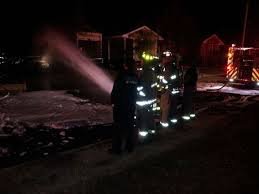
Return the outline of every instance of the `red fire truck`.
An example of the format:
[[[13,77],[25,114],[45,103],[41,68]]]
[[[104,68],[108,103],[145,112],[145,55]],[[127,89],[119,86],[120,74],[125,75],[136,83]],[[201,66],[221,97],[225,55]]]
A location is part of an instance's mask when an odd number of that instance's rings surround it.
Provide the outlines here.
[[[259,48],[254,48],[250,47],[248,48],[241,47],[237,47],[233,45],[229,48],[228,53],[227,68],[226,72],[226,77],[231,83],[247,85],[251,85],[259,87]]]

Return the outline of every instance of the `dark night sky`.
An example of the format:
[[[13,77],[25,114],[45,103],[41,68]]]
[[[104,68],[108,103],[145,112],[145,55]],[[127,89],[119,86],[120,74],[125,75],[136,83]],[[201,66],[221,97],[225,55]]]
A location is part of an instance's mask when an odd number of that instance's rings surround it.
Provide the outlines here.
[[[141,25],[146,24],[156,30],[164,36],[174,39],[180,42],[187,42],[191,40],[198,41],[213,33],[217,33],[224,38],[227,39],[242,32],[242,26],[245,7],[245,0],[210,0],[206,1],[200,0],[160,0],[156,2],[136,0],[116,2],[111,0],[102,2],[97,0],[93,1],[82,0],[64,1],[39,0],[32,3],[25,1],[8,1],[9,3],[0,8],[6,11],[1,13],[1,45],[7,45],[12,48],[21,49],[31,44],[33,35],[37,33],[44,25],[55,25],[71,27],[78,23],[86,23],[105,34],[116,34],[122,31],[134,28]],[[249,27],[254,26],[258,28],[259,6],[257,0],[251,0],[250,11],[250,18]]]

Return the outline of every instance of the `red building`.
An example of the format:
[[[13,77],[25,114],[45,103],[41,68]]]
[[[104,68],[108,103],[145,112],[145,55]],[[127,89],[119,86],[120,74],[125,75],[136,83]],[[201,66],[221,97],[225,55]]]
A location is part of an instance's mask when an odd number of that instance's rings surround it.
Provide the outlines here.
[[[213,35],[204,40],[201,45],[200,53],[202,65],[207,66],[220,66],[225,64],[226,62],[226,54],[227,52],[226,47],[223,41],[215,34],[213,34]]]

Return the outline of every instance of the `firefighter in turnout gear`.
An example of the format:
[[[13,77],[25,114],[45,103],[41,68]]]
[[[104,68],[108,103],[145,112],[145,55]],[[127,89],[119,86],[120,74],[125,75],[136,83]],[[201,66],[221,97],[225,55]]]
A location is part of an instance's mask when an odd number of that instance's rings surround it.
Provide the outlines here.
[[[150,134],[154,134],[155,132],[155,111],[157,110],[156,103],[156,84],[157,86],[156,79],[155,70],[157,63],[157,58],[153,56],[143,52],[142,57],[143,58],[142,71],[140,72],[139,83],[137,89],[137,103],[136,101],[137,107],[136,116],[137,122],[136,122],[140,137],[145,137]]]
[[[134,119],[136,107],[137,93],[136,93],[138,81],[134,71],[134,65],[123,65],[123,67],[116,79],[114,83],[111,95],[111,101],[113,106],[113,110],[114,130],[112,141],[112,148],[109,152],[116,154],[121,154],[124,148],[123,146],[125,142],[125,149],[131,153],[134,149],[136,142],[137,135],[137,131],[134,126]]]
[[[179,62],[176,55],[174,55],[170,67],[171,68],[170,72],[171,72],[169,80],[169,90],[171,95],[170,97],[171,105],[170,103],[169,120],[171,125],[173,125],[177,124],[179,119],[178,104],[180,96],[181,86],[181,78],[182,74],[179,66]]]
[[[160,83],[159,82],[161,94],[160,100],[161,112],[161,118],[160,123],[161,127],[166,128],[169,126],[168,117],[169,119],[170,101],[170,93],[168,83],[168,81],[170,77],[170,67],[169,69],[170,63],[170,58],[167,56],[162,58],[163,74],[159,77]]]
[[[163,62],[164,70],[162,78],[162,87],[164,92],[161,96],[161,120],[160,122],[162,127],[167,127],[171,124],[172,125],[177,123],[179,115],[177,109],[180,92],[181,86],[181,72],[178,66],[179,63],[177,59],[176,55],[174,55],[169,51],[163,53]]]

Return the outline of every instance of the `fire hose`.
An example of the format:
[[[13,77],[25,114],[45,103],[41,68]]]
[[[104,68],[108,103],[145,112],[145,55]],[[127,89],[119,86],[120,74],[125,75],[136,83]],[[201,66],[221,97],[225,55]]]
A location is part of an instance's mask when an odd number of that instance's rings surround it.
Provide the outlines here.
[[[222,84],[224,85],[217,89],[208,89],[205,91],[214,91],[218,92],[230,83],[228,82],[224,83],[226,84]]]

